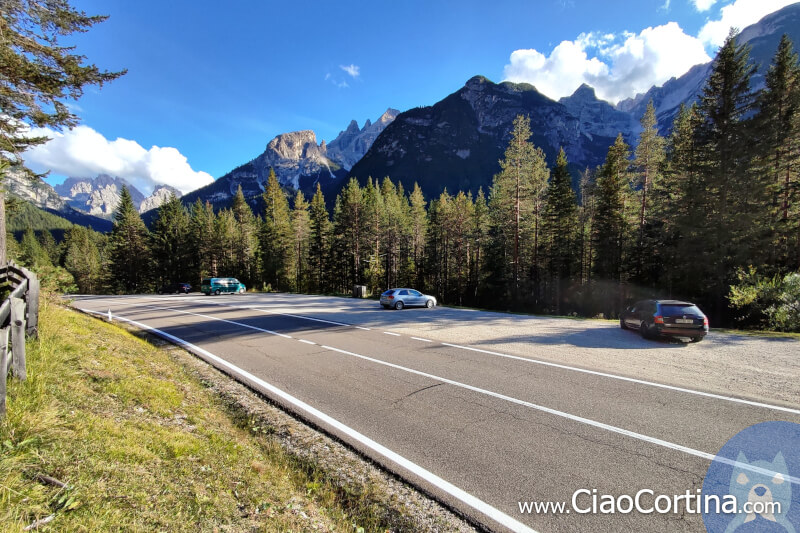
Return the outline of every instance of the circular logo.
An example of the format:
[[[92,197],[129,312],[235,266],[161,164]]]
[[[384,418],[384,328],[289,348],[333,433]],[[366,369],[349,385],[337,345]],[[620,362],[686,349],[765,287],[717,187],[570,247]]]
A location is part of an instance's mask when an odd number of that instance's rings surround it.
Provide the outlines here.
[[[724,445],[710,465],[703,483],[702,493],[704,522],[708,533],[744,533],[757,532],[800,533],[800,424],[785,422],[763,422],[742,430]]]

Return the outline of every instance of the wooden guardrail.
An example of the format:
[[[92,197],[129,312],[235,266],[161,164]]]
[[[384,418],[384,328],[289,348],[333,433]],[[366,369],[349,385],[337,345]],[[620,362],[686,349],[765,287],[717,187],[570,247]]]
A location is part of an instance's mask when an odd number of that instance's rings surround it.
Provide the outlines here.
[[[0,418],[5,415],[6,405],[7,379],[10,371],[14,377],[24,381],[26,377],[26,362],[25,349],[26,335],[34,338],[38,338],[39,290],[39,280],[33,273],[24,268],[9,262],[7,266],[0,268],[0,286],[11,291],[0,306]],[[11,348],[9,352],[9,340]]]

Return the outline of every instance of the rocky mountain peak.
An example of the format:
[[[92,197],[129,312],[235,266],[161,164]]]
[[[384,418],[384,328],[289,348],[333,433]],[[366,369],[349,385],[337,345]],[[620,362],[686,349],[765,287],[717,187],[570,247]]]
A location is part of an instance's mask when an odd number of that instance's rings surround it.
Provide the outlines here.
[[[168,201],[173,195],[180,199],[183,193],[171,186],[162,184],[157,186],[156,187],[151,195],[142,201],[139,207],[139,212],[143,213],[159,207]]]
[[[380,134],[398,115],[399,111],[389,108],[374,123],[367,119],[363,128],[359,129],[356,121],[352,120],[346,130],[341,132],[327,147],[327,156],[346,170],[350,170],[354,164],[360,160]]]
[[[310,130],[303,130],[278,135],[267,144],[266,151],[271,152],[283,159],[294,161],[299,161],[307,152],[309,145],[317,146],[316,136],[314,131]]]

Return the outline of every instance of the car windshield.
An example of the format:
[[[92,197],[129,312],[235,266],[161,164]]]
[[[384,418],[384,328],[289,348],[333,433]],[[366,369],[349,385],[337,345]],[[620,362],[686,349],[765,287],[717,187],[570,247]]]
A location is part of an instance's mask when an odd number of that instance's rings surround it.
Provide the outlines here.
[[[662,314],[667,316],[676,315],[695,315],[700,316],[704,314],[693,304],[662,304],[661,307]]]

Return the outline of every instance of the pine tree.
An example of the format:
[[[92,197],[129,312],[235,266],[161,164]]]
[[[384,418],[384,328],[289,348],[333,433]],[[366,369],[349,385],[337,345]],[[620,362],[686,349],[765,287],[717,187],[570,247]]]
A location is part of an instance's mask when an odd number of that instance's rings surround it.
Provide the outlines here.
[[[363,262],[365,251],[364,227],[369,222],[364,218],[363,205],[363,192],[356,179],[352,177],[338,197],[334,214],[334,231],[337,236],[338,249],[345,272],[340,289],[348,290],[354,285],[360,285],[363,278]]]
[[[61,262],[62,246],[57,243],[50,230],[43,230],[39,236],[39,242],[42,248],[48,256],[48,257],[52,265],[58,266]]]
[[[669,266],[661,277],[661,284],[666,288],[669,295],[676,293],[694,299],[700,297],[704,290],[706,280],[712,276],[710,250],[707,244],[707,225],[714,221],[703,215],[713,209],[700,169],[700,152],[695,132],[701,119],[696,103],[690,107],[682,105],[673,122],[671,135],[668,140],[667,161],[664,186],[658,190],[663,196],[663,214],[660,218],[664,224],[664,234],[666,239],[664,263]]]
[[[653,231],[654,223],[648,218],[653,200],[652,188],[658,187],[665,156],[664,140],[658,133],[658,127],[653,103],[651,99],[640,122],[642,129],[636,149],[633,164],[635,175],[635,184],[638,188],[638,193],[641,197],[640,202],[638,232],[638,238],[636,246],[634,278],[640,281],[647,277],[644,273],[645,269],[649,272],[658,261],[658,232]]]
[[[703,182],[703,194],[708,196],[710,211],[694,213],[698,217],[709,217],[703,225],[707,231],[705,238],[710,249],[709,259],[713,268],[713,275],[707,280],[716,317],[724,316],[727,307],[725,297],[737,266],[745,266],[752,257],[753,247],[757,242],[755,232],[760,232],[758,221],[763,220],[761,213],[768,201],[763,181],[750,173],[750,162],[753,155],[750,125],[744,120],[753,109],[754,96],[750,88],[750,80],[755,70],[749,59],[749,45],[738,45],[735,33],[732,31],[719,51],[700,100],[698,128],[694,131],[698,138],[700,176]]]
[[[535,302],[538,297],[539,257],[539,237],[541,221],[541,210],[548,177],[548,173],[543,152],[529,141],[531,136],[530,119],[520,115],[514,120],[511,138],[504,157],[500,162],[501,170],[494,178],[490,200],[490,210],[496,235],[503,240],[496,244],[505,250],[500,254],[505,257],[502,278],[506,280],[506,293],[516,299],[527,298],[530,291]],[[521,290],[522,277],[525,273],[533,285],[525,291]]]
[[[102,85],[126,73],[103,71],[93,64],[85,65],[85,56],[74,53],[74,46],[63,46],[63,39],[87,31],[94,25],[105,20],[105,16],[90,16],[73,8],[67,0],[3,0],[0,21],[0,133],[0,180],[10,170],[20,170],[33,176],[23,165],[22,154],[27,148],[47,142],[49,138],[45,136],[30,136],[29,126],[57,128],[76,126],[78,119],[67,106],[67,102],[79,100],[86,86]],[[0,265],[6,264],[6,239],[5,194],[0,187]]]
[[[260,249],[258,235],[258,222],[244,196],[241,186],[240,184],[232,201],[231,212],[236,223],[235,240],[233,250],[233,271],[238,279],[248,286],[253,286],[258,278],[259,271]]]
[[[310,214],[309,270],[310,280],[310,292],[327,292],[329,285],[326,273],[331,251],[331,221],[325,203],[324,195],[318,182],[316,191],[311,201]]]
[[[78,287],[79,292],[83,294],[92,294],[100,292],[103,284],[103,260],[93,230],[81,226],[75,225],[65,233],[65,249],[64,268],[71,273]]]
[[[298,292],[304,292],[308,291],[308,258],[311,234],[311,226],[309,209],[309,205],[301,191],[298,191],[295,197],[293,209],[291,214],[293,261],[294,270],[293,281],[294,288]]]
[[[577,269],[576,242],[576,231],[578,227],[578,209],[576,196],[571,184],[571,177],[567,167],[568,163],[566,155],[562,147],[559,152],[547,191],[543,220],[543,234],[547,249],[547,269],[552,281],[553,288],[551,301],[557,315],[561,313],[561,302],[565,287]]]
[[[114,222],[110,240],[111,250],[111,272],[115,288],[125,293],[134,293],[146,291],[149,287],[151,277],[151,253],[149,245],[149,233],[133,203],[130,193],[124,185],[121,192],[120,202],[114,214]]]
[[[382,256],[383,247],[382,238],[384,233],[385,217],[385,208],[383,196],[381,190],[370,178],[363,190],[362,202],[363,220],[363,233],[367,262],[364,273],[369,292],[374,293],[378,292],[383,283],[385,274]]]
[[[158,216],[153,225],[153,231],[151,235],[151,247],[153,254],[155,274],[160,284],[184,282],[190,279],[191,246],[189,240],[189,216],[179,199],[173,193],[166,202],[159,207]]]
[[[474,305],[479,305],[481,292],[484,287],[485,279],[487,275],[486,262],[486,250],[489,245],[489,214],[487,202],[482,187],[479,189],[474,201],[474,206],[471,224],[472,254],[470,280],[470,289],[471,303]]]
[[[765,88],[758,97],[759,110],[756,119],[759,140],[760,170],[767,178],[767,185],[772,193],[772,206],[764,225],[772,229],[774,235],[767,247],[774,259],[771,263],[778,268],[800,269],[800,211],[798,205],[800,162],[800,68],[797,54],[790,39],[784,33],[765,78]]]
[[[289,278],[294,273],[290,271],[293,254],[292,242],[290,209],[286,195],[278,182],[274,172],[271,168],[263,196],[265,204],[265,212],[261,235],[261,248],[263,255],[263,275],[265,282],[270,284],[273,289],[284,290],[291,288]]]
[[[210,202],[203,203],[199,197],[192,206],[190,216],[190,243],[194,255],[192,263],[192,276],[195,284],[199,284],[204,276],[218,276],[217,241],[215,233],[215,223],[216,217]]]
[[[629,150],[620,133],[613,145],[609,149],[605,162],[601,168],[597,182],[596,203],[593,232],[595,255],[594,266],[594,281],[611,281],[614,293],[605,298],[605,313],[612,314],[617,311],[621,305],[622,296],[619,285],[623,281],[624,263],[624,252],[626,245],[627,215],[626,211],[627,199],[630,194],[630,188],[628,172],[629,166]]]
[[[217,267],[220,275],[228,277],[239,275],[239,264],[237,256],[237,250],[239,247],[239,238],[240,238],[238,225],[233,213],[230,209],[222,209],[216,215],[214,219],[214,240],[215,250],[214,254],[218,262]]]
[[[37,272],[41,267],[52,266],[49,256],[40,244],[33,230],[29,228],[23,233],[18,249],[19,259],[23,265]]]
[[[425,257],[424,257],[427,238],[428,224],[428,216],[427,203],[419,185],[415,182],[414,187],[410,196],[410,213],[409,211],[410,225],[411,250],[413,261],[413,275],[412,279],[415,286],[421,286],[423,276]]]

